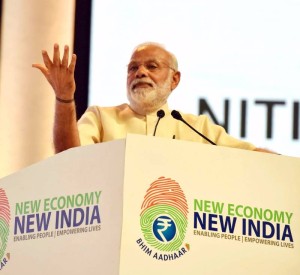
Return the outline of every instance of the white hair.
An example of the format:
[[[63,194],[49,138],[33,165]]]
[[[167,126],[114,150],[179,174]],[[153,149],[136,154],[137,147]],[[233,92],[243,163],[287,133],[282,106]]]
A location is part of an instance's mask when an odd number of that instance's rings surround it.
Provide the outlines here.
[[[159,48],[163,50],[169,54],[171,58],[171,62],[170,66],[176,71],[178,71],[178,62],[176,56],[172,53],[166,49],[166,47],[162,44],[154,42],[145,42],[136,46],[133,51],[132,54],[137,50],[142,47],[149,46],[154,46]]]

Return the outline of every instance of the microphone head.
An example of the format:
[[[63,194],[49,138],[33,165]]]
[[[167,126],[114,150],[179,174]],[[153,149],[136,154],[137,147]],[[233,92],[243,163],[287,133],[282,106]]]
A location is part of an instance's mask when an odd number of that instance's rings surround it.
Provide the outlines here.
[[[182,120],[182,116],[181,115],[178,111],[174,110],[171,112],[172,117],[178,120]]]
[[[162,110],[158,110],[157,113],[157,117],[161,118],[160,119],[164,117],[165,115],[165,114],[164,110],[160,109]]]

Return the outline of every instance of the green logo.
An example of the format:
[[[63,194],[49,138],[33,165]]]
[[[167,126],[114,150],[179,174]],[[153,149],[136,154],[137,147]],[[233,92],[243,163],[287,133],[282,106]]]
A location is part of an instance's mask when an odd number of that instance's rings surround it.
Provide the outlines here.
[[[0,189],[0,261],[2,261],[7,245],[9,233],[10,213],[10,208],[8,200],[5,192],[1,187]]]
[[[170,178],[160,177],[150,185],[150,187],[147,191],[141,208],[140,223],[142,232],[147,243],[158,250],[171,252],[178,250],[181,246],[184,240],[188,224],[187,220],[188,208],[185,196],[179,184]]]

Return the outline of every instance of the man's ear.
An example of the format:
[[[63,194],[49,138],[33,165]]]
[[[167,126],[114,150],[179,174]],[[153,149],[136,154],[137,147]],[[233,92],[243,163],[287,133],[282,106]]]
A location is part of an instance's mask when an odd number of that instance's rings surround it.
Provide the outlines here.
[[[171,88],[173,90],[176,88],[180,81],[181,73],[178,71],[177,71],[173,74]]]

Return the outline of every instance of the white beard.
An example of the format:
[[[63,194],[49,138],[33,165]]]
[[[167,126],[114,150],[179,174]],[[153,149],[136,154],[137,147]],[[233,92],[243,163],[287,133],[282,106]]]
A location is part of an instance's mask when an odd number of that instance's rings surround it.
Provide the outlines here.
[[[148,78],[136,79],[132,82],[130,86],[127,90],[127,97],[130,103],[130,107],[139,114],[144,115],[151,113],[157,110],[167,102],[167,99],[172,91],[171,89],[172,77],[171,73],[168,78],[164,84],[159,86],[155,84],[152,80]],[[139,82],[151,84],[151,87],[139,87],[133,88],[136,84],[141,83]]]

